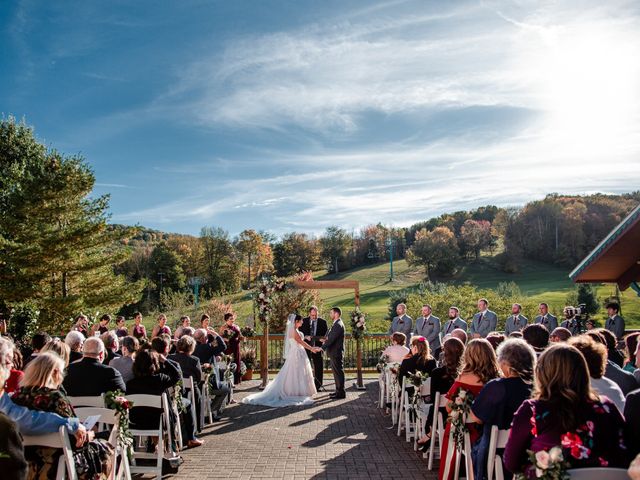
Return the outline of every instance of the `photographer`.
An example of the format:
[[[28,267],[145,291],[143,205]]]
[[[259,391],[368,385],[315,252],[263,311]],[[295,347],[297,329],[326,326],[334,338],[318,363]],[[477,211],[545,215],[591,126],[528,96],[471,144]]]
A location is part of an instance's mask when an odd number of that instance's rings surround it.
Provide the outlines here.
[[[572,336],[579,335],[581,332],[581,320],[580,316],[582,312],[581,306],[578,307],[568,306],[564,308],[563,312],[565,319],[560,326],[570,331]]]

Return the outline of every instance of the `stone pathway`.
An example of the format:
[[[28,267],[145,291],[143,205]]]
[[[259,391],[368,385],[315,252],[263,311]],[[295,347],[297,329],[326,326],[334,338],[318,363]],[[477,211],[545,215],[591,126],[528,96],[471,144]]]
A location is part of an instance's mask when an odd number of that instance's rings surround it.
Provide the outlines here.
[[[378,391],[377,380],[367,380],[367,391],[356,391],[348,381],[347,399],[335,401],[328,398],[328,393],[318,394],[314,406],[273,409],[236,404],[226,409],[222,420],[205,430],[201,436],[206,443],[201,447],[183,452],[185,462],[177,475],[166,477],[177,480],[198,480],[223,478],[246,479],[384,479],[395,478],[410,479],[437,478],[437,465],[432,473],[427,470],[425,461],[413,449],[413,445],[396,436],[395,431],[390,429],[390,418],[375,406]],[[257,391],[258,381],[242,382],[234,396],[238,400],[249,393]]]

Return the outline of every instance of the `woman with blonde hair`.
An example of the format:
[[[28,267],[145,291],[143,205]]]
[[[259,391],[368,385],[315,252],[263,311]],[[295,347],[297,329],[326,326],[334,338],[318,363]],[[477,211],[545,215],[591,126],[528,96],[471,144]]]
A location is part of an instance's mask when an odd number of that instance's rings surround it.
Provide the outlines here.
[[[14,403],[30,409],[55,413],[63,417],[68,418],[76,416],[72,406],[61,387],[64,378],[65,362],[58,354],[52,351],[42,352],[30,362],[25,371],[20,388],[12,398]],[[106,441],[94,438],[93,432],[87,432],[90,443],[88,447],[83,447],[79,455],[74,455],[77,471],[81,473],[80,478],[92,479],[102,475],[106,478],[112,468],[113,448]],[[30,466],[28,478],[33,479],[55,478],[60,450],[43,447],[27,447],[24,452]]]
[[[627,467],[630,455],[623,436],[624,420],[615,405],[605,397],[599,397],[591,386],[588,367],[584,356],[575,347],[562,343],[557,343],[546,350],[539,358],[535,373],[534,391],[531,399],[524,401],[514,416],[511,431],[504,455],[505,467],[512,473],[535,474],[535,467],[529,462],[529,452],[549,451],[556,447],[560,448],[550,453],[552,457],[561,451],[570,468],[595,467]]]
[[[157,323],[154,327],[152,331],[152,339],[162,334],[166,334],[171,336],[171,329],[166,325],[167,321],[167,318],[165,314],[160,314],[157,318]]]
[[[51,352],[56,354],[63,360],[65,364],[65,368],[69,365],[70,359],[70,347],[66,343],[62,341],[58,338],[54,338],[45,345],[41,351],[41,352]]]
[[[455,403],[458,397],[467,401],[472,401],[480,392],[486,383],[499,376],[499,368],[495,352],[491,344],[485,339],[472,339],[467,345],[463,357],[463,366],[459,375],[445,396],[450,401],[449,405]],[[454,449],[451,460],[447,470],[447,453],[449,448],[455,449],[455,445],[449,445],[449,438],[451,427],[451,418],[449,418],[446,425],[439,474],[440,479],[445,478],[445,471],[448,470],[448,479],[453,479],[456,454]],[[479,425],[474,423],[467,423],[472,444],[481,436],[481,429]],[[447,405],[447,411],[451,412],[452,408]]]

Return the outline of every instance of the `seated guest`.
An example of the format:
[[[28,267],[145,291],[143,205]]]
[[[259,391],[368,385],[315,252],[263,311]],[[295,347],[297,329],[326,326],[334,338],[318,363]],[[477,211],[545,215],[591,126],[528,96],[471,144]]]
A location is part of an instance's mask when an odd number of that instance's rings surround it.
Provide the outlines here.
[[[134,314],[134,326],[132,331],[132,335],[139,340],[143,339],[147,337],[147,335],[145,327],[142,323],[142,315],[139,311]]]
[[[23,365],[25,369],[29,362],[35,358],[43,347],[52,339],[47,333],[43,332],[38,332],[33,335],[31,345],[32,349],[32,353],[24,360]]]
[[[226,345],[223,339],[218,335],[212,338],[209,335],[206,329],[201,328],[196,330],[194,334],[194,338],[197,343],[193,355],[199,358],[201,365],[208,363],[212,363],[212,357],[220,355],[226,350]]]
[[[54,413],[42,412],[31,410],[22,406],[16,405],[4,390],[5,381],[0,381],[0,411],[16,424],[21,434],[26,435],[40,435],[57,432],[61,426],[65,426],[69,431],[74,434],[78,445],[84,444],[87,434],[86,430],[77,418],[64,418]],[[0,376],[3,380],[9,376],[9,368],[13,343],[5,338],[0,337]]]
[[[133,359],[139,347],[139,342],[135,337],[129,336],[125,336],[121,341],[122,356],[114,358],[108,365],[120,372],[125,383],[134,377],[132,369],[133,365]]]
[[[613,362],[607,359],[604,377],[605,377],[615,382],[620,388],[625,396],[630,391],[634,390],[640,386],[632,374],[623,370],[622,368]],[[606,342],[605,337],[599,330],[593,330],[586,333],[589,336],[597,343],[604,345],[606,349]]]
[[[82,359],[82,350],[85,339],[84,335],[78,331],[72,330],[66,335],[65,339],[65,343],[69,346],[70,350],[70,354],[69,363],[73,363],[81,359]]]
[[[633,374],[636,368],[635,355],[636,350],[638,343],[639,332],[634,332],[624,337],[625,351],[625,360],[623,368],[626,371]]]
[[[0,412],[0,451],[4,454],[0,456],[0,469],[3,473],[3,478],[10,480],[25,480],[27,475],[27,463],[24,456],[22,440],[18,427],[5,413]],[[0,396],[3,396],[3,389],[5,384],[8,380],[9,369],[4,365],[0,365]],[[1,356],[10,361],[11,353],[6,346]],[[0,349],[4,348],[0,345]]]
[[[168,356],[168,358],[178,363],[182,371],[183,378],[193,378],[196,387],[194,394],[196,409],[196,417],[198,421],[198,430],[202,430],[202,425],[200,425],[200,411],[201,393],[200,389],[202,384],[203,376],[200,360],[193,355],[196,344],[195,340],[189,336],[184,336],[178,340],[176,347],[176,353]],[[186,388],[184,393],[186,394]]]
[[[65,361],[52,351],[48,352],[43,351],[28,366],[25,371],[25,375],[20,388],[14,395],[12,399],[16,404],[37,410],[52,412],[64,417],[75,417],[74,411],[69,400],[60,388],[64,377]],[[90,431],[87,436],[92,445],[75,453],[74,457],[76,465],[79,469],[89,468],[84,473],[84,478],[94,478],[101,475],[108,478],[112,465],[113,448],[106,440],[94,439],[94,432]],[[29,464],[31,478],[45,478],[56,475],[58,459],[61,454],[61,450],[45,447],[27,447],[24,452]],[[66,344],[58,342],[66,348]]]
[[[103,362],[104,364],[109,365],[113,359],[121,356],[121,354],[117,353],[120,348],[119,337],[112,331],[108,331],[101,335],[101,338],[104,344],[105,348],[105,358]]]
[[[126,320],[124,316],[118,316],[116,320],[116,328],[115,332],[118,338],[123,338],[127,336],[128,334],[128,330],[126,326]]]
[[[182,331],[180,337],[181,338],[185,336],[188,336],[193,337],[195,332],[195,329],[192,327],[184,327]]]
[[[388,363],[401,363],[404,359],[410,352],[409,348],[405,346],[406,342],[406,337],[404,333],[396,332],[391,335],[392,341],[392,345],[386,347],[382,354],[388,356],[389,360]]]
[[[410,353],[402,362],[399,368],[398,375],[398,382],[401,386],[404,379],[410,374],[420,372],[430,374],[437,366],[435,359],[431,355],[428,342],[425,337],[419,336],[421,337],[412,337],[410,343]]]
[[[450,334],[450,336],[458,339],[463,342],[462,343],[466,345],[468,338],[466,331],[456,328]]]
[[[4,391],[9,394],[13,394],[19,387],[19,384],[24,375],[22,369],[22,356],[19,349],[14,346],[12,342],[8,347],[11,353],[7,357],[7,368],[11,369],[5,384],[4,385]]]
[[[444,395],[448,392],[459,373],[464,352],[464,344],[458,339],[450,336],[444,343],[442,349],[442,364],[431,372],[431,396],[433,401],[435,401],[435,394],[438,393]],[[431,429],[434,412],[430,409],[426,422],[425,435],[416,442],[421,446],[421,450],[426,451],[429,446],[432,434]],[[447,414],[446,409],[442,407],[441,412],[445,419]]]
[[[111,316],[105,313],[100,319],[98,323],[92,325],[91,330],[91,336],[95,336],[97,332],[100,335],[102,335],[108,331],[109,331],[109,325],[111,321]]]
[[[184,315],[180,318],[179,325],[175,330],[174,337],[176,340],[180,339],[183,334],[184,330],[185,329],[190,327],[190,317],[186,315]]]
[[[474,401],[471,408],[471,417],[475,422],[483,425],[483,432],[481,438],[472,448],[472,455],[476,479],[483,480],[486,476],[487,459],[492,426],[496,426],[502,430],[509,429],[515,413],[524,400],[528,399],[531,394],[536,357],[535,352],[531,346],[521,339],[509,339],[497,348],[497,360],[504,378],[498,378],[487,382]]]
[[[161,395],[166,392],[170,400],[173,396],[166,391],[175,386],[182,378],[181,373],[174,363],[169,361],[162,355],[153,350],[141,350],[136,355],[133,366],[134,378],[127,382],[127,394],[140,394]],[[130,419],[135,428],[142,429],[149,429],[157,427],[162,412],[158,409],[141,407],[132,409]],[[202,441],[195,438],[193,421],[190,414],[182,415],[186,427],[183,431],[188,447],[196,447],[202,445]]]
[[[520,331],[514,331],[509,334],[509,338],[523,338],[522,332]]]
[[[450,403],[454,402],[462,390],[469,396],[474,399],[480,392],[486,383],[499,376],[499,370],[495,352],[489,342],[485,339],[473,339],[468,344],[463,355],[463,368],[446,395]],[[444,460],[440,462],[439,479],[445,479],[445,470],[449,472],[446,476],[448,480],[453,479],[456,454],[454,450],[449,466]],[[441,459],[446,459],[448,455],[448,449],[456,447],[449,444],[449,439],[451,423],[447,422],[445,430]],[[468,425],[471,443],[475,443],[480,436],[481,430],[478,425],[469,423]],[[451,412],[451,408],[447,405],[447,411]]]
[[[70,359],[70,349],[67,344],[58,338],[55,338],[49,342],[42,348],[41,353],[49,352],[57,354],[65,363],[65,369],[68,367]]]
[[[171,329],[167,325],[167,318],[165,314],[160,314],[157,319],[157,322],[152,331],[152,339],[162,334],[165,334],[171,336]]]
[[[102,363],[105,357],[105,352],[104,345],[101,339],[96,337],[91,337],[84,342],[83,349],[83,359],[75,363],[70,364],[68,368],[68,372],[63,384],[66,391],[69,396],[98,396],[106,392],[120,390],[126,393],[126,387],[121,375],[118,371],[111,367]]]
[[[486,338],[495,350],[497,350],[498,346],[503,342],[505,341],[505,335],[501,334],[498,332],[490,332],[487,336]]]
[[[603,344],[595,342],[590,336],[585,334],[571,338],[568,343],[578,349],[585,358],[590,376],[590,381],[592,389],[601,397],[607,398],[613,402],[621,413],[624,411],[624,396],[618,385],[610,379],[604,377],[605,367],[607,359],[607,350]]]
[[[523,334],[523,339],[530,345],[534,348],[536,355],[540,355],[541,352],[548,346],[549,342],[549,332],[545,326],[541,324],[531,324],[524,328],[522,332]]]
[[[567,329],[563,327],[558,327],[550,333],[549,341],[553,343],[564,342],[568,341],[571,336],[571,332]]]
[[[624,413],[625,423],[625,438],[627,446],[631,453],[640,452],[640,388],[630,393],[626,396]]]
[[[607,350],[608,360],[612,361],[617,365],[622,368],[624,364],[624,357],[621,352],[617,350],[617,340],[613,333],[606,329],[600,328],[593,330],[598,333],[603,337]]]
[[[628,453],[623,436],[624,419],[612,402],[597,395],[591,388],[587,363],[583,355],[573,346],[563,343],[557,343],[547,349],[539,358],[536,369],[533,398],[524,402],[515,414],[509,438],[503,458],[506,469],[513,473],[535,474],[535,468],[530,463],[529,452],[549,451],[552,447],[562,446],[564,459],[573,468],[596,467],[626,467],[628,463]]]

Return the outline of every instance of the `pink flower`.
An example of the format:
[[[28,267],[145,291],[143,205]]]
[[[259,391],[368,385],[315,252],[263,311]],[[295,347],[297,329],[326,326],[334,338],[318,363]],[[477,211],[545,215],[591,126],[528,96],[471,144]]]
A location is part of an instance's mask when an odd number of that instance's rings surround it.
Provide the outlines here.
[[[544,450],[541,450],[535,453],[536,463],[537,467],[542,468],[540,469],[546,470],[549,466],[550,458],[549,453]]]

